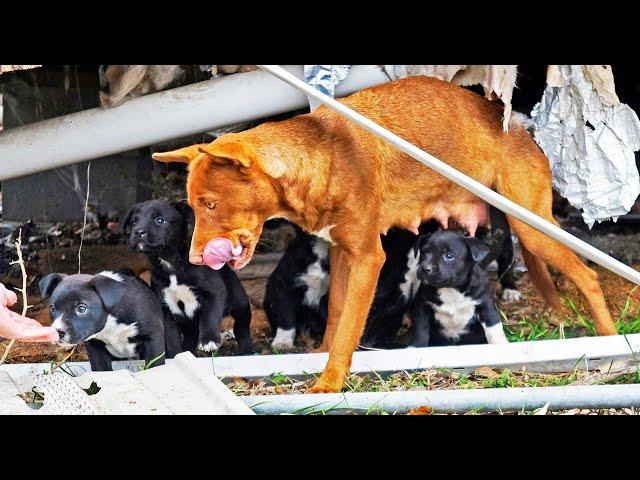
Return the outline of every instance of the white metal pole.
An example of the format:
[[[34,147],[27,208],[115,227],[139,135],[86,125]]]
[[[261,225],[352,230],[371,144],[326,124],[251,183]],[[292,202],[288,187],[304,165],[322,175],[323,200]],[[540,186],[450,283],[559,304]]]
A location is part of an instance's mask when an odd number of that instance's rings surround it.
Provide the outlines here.
[[[273,414],[293,413],[306,414],[314,412],[341,413],[345,411],[370,412],[405,413],[422,406],[428,406],[436,413],[468,412],[474,410],[485,412],[529,411],[542,407],[548,403],[551,410],[557,410],[577,408],[596,409],[640,407],[640,385],[595,385],[589,386],[503,388],[458,390],[421,390],[386,392],[323,394],[266,395],[239,397],[258,414]]]
[[[279,66],[275,65],[258,65],[261,69],[265,70],[308,95],[313,97],[335,111],[391,144],[413,158],[476,195],[488,203],[524,222],[549,236],[587,258],[630,281],[640,285],[640,272],[618,261],[592,246],[531,212],[450,166],[334,99],[322,93],[295,77]]]

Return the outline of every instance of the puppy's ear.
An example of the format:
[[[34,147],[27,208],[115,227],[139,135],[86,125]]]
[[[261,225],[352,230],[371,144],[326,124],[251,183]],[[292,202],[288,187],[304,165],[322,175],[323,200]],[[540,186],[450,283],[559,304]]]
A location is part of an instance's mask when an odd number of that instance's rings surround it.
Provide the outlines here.
[[[121,299],[126,289],[124,282],[119,281],[107,276],[97,275],[90,280],[89,284],[98,294],[107,310],[111,310]]]
[[[419,255],[422,247],[426,241],[428,237],[428,235],[420,235],[415,243],[413,248],[414,254],[415,255]]]
[[[481,263],[487,256],[491,251],[490,247],[480,240],[474,237],[464,237],[465,242],[466,242],[472,257],[475,263]]]
[[[157,152],[152,155],[152,159],[165,163],[189,163],[202,153],[199,149],[208,145],[206,144],[197,144],[176,150],[167,152]]]
[[[121,228],[124,233],[128,233],[130,229],[131,225],[131,221],[133,216],[136,212],[138,210],[138,206],[133,206],[127,213],[124,218],[122,222]]]
[[[185,202],[172,202],[172,205],[189,224],[194,224],[195,220],[194,214],[192,208]]]
[[[53,273],[46,276],[40,280],[39,284],[39,288],[42,298],[45,299],[49,298],[62,279],[68,275],[62,274]]]

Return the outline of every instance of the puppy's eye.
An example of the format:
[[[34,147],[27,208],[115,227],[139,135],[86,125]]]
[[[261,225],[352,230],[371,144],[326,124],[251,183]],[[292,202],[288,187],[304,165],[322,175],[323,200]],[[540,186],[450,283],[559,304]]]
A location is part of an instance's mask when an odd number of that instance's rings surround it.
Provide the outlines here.
[[[134,217],[131,221],[131,225],[135,225],[138,221],[138,217]]]
[[[52,313],[56,311],[56,307],[55,304],[51,304],[50,306],[50,310]]]
[[[449,252],[445,252],[443,256],[444,260],[448,262],[452,261],[455,258],[453,254]]]
[[[215,208],[216,204],[214,201],[207,201],[206,203],[206,207],[211,210]]]
[[[163,217],[157,217],[155,220],[155,224],[159,226],[163,225],[167,222],[166,221]]]
[[[76,307],[76,314],[81,315],[83,315],[87,313],[88,309],[87,305],[81,304]]]

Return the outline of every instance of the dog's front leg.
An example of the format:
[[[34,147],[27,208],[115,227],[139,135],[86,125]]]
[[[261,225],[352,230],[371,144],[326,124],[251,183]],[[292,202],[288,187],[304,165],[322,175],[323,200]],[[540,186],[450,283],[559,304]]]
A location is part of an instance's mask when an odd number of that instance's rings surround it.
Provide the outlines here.
[[[431,325],[434,320],[434,313],[432,308],[424,297],[423,286],[421,286],[410,311],[410,316],[412,324],[411,330],[413,335],[410,347],[428,347],[429,345]]]
[[[84,345],[88,355],[92,371],[112,371],[112,361],[116,359],[108,352],[104,343],[98,340],[89,340],[84,343]]]
[[[226,303],[226,294],[219,292],[216,295],[206,301],[203,306],[200,314],[199,331],[198,350],[208,353],[212,353],[217,351],[221,345],[222,341],[220,332]]]
[[[167,308],[163,307],[163,319],[165,342],[166,358],[173,359],[175,356],[183,351],[182,346],[182,334],[176,320],[171,312]]]
[[[378,236],[362,251],[351,253],[344,251],[339,256],[347,261],[331,264],[331,271],[329,309],[329,323],[335,325],[336,320],[335,316],[339,315],[332,340],[330,350],[329,360],[321,376],[308,393],[318,393],[339,392],[342,388],[345,379],[349,372],[353,353],[361,337],[375,292],[380,270],[386,258]],[[344,302],[341,309],[330,296],[339,288],[344,294]],[[329,325],[323,343],[328,340]],[[337,288],[333,284],[337,279],[340,284]],[[343,278],[347,278],[346,282],[342,284]],[[347,274],[342,270],[346,268]]]
[[[478,310],[479,319],[484,331],[488,344],[501,344],[508,343],[508,340],[505,335],[500,315],[495,306],[493,299],[486,299],[478,306],[479,312]]]
[[[338,246],[332,246],[330,249],[330,275],[327,323],[321,346],[315,351],[320,352],[326,352],[330,350],[333,342],[342,313],[349,280],[350,267],[348,255],[343,249]]]

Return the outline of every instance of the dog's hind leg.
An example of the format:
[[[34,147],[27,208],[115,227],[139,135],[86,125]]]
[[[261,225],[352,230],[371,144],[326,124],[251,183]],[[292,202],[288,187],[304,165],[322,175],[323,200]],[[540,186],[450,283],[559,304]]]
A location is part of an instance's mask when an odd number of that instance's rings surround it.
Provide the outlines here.
[[[599,335],[613,335],[617,333],[606,304],[604,296],[597,279],[597,274],[583,263],[573,251],[530,226],[508,215],[508,222],[522,244],[524,256],[532,281],[541,292],[547,301],[558,306],[559,302],[545,263],[569,278],[587,299],[594,318],[596,329]],[[497,191],[532,212],[558,226],[552,215],[552,190],[550,174],[547,160],[532,142],[530,149],[532,154],[524,156],[516,162],[503,162],[510,167],[502,171],[496,183]],[[529,188],[523,188],[523,181],[527,184]]]
[[[338,305],[332,304],[331,296],[334,290],[330,288],[329,309],[329,325],[337,320],[331,316],[339,312],[340,316],[331,344],[328,362],[321,376],[314,385],[307,393],[323,393],[340,391],[349,372],[353,353],[361,337],[374,295],[380,271],[385,259],[385,255],[378,234],[366,247],[357,252],[340,254],[339,257],[346,258],[346,263],[331,263],[331,286],[336,278],[343,279],[346,275],[348,284],[341,284],[341,288],[347,288],[341,312]],[[348,268],[348,274],[341,273],[342,268]],[[323,343],[327,341],[326,333]]]

